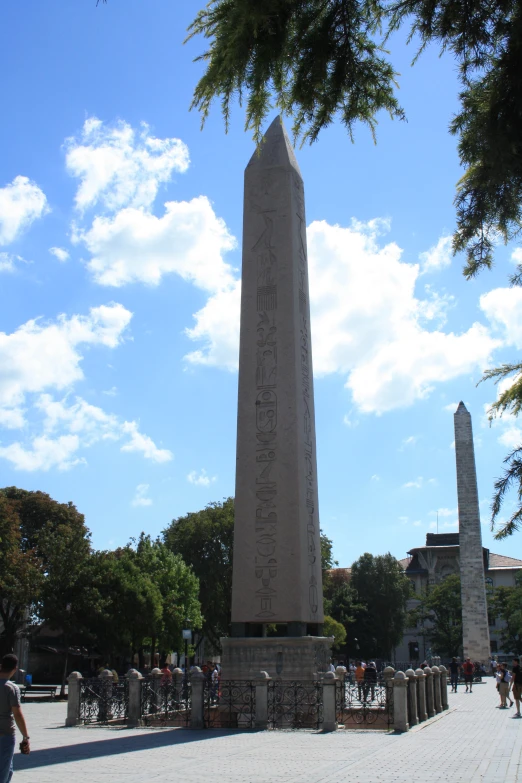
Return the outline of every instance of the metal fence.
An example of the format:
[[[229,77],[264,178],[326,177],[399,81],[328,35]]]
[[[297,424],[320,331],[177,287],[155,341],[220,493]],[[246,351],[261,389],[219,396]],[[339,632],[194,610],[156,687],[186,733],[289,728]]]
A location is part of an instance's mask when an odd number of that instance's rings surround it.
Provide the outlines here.
[[[86,724],[94,723],[103,724],[115,723],[125,721],[128,713],[128,684],[127,680],[118,683],[96,678],[94,679],[82,679],[80,686],[79,713],[79,722]]]
[[[268,729],[292,729],[309,728],[318,729],[323,721],[323,687],[320,681],[309,682],[299,681],[284,682],[280,680],[273,680],[268,682]]]
[[[192,703],[192,691],[190,681],[174,681],[170,678],[162,679],[148,677],[141,682],[141,721],[148,726],[169,726],[186,728],[190,726]]]
[[[352,683],[347,681],[336,683],[336,721],[338,725],[343,725],[347,728],[362,727],[369,727],[387,729],[393,724],[393,686],[382,681],[375,683],[368,682]]]
[[[256,687],[253,681],[240,681],[223,680],[216,682],[206,681],[204,689],[204,728],[251,729],[255,728],[256,714]]]

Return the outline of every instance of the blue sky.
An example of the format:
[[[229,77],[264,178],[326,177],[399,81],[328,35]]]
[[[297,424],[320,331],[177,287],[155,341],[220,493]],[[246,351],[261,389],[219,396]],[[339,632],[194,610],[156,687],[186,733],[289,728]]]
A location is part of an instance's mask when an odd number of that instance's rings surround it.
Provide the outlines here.
[[[164,0],[112,0],[96,9],[94,1],[27,0],[22,6],[2,4],[0,62],[2,104],[0,194],[0,484],[44,490],[60,501],[72,500],[85,515],[97,548],[114,547],[145,530],[155,536],[175,517],[234,493],[239,282],[243,171],[254,148],[237,107],[227,136],[217,106],[201,133],[199,115],[187,110],[202,66],[191,61],[205,48],[201,39],[182,46],[185,30],[202,3]],[[333,540],[335,556],[345,566],[365,551],[403,555],[439,523],[439,531],[456,531],[456,497],[452,412],[462,398],[473,416],[485,545],[497,552],[522,557],[522,537],[494,543],[487,522],[492,486],[506,452],[520,443],[520,426],[510,418],[489,428],[484,411],[497,392],[491,384],[476,385],[485,367],[517,359],[522,342],[521,291],[508,289],[507,277],[520,249],[499,246],[494,270],[469,283],[461,276],[462,258],[451,258],[448,239],[454,227],[453,191],[460,174],[455,140],[446,130],[457,105],[458,85],[452,60],[429,49],[411,69],[414,48],[397,35],[392,42],[393,61],[401,74],[399,96],[409,118],[405,124],[380,117],[377,146],[365,127],[357,128],[354,146],[339,123],[326,130],[315,145],[297,151],[306,191],[313,337],[321,526]]]

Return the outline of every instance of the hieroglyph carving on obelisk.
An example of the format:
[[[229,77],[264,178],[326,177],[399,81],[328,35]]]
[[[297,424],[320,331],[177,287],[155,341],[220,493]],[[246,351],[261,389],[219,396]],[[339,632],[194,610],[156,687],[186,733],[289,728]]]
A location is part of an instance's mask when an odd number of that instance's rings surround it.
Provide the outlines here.
[[[490,653],[489,627],[487,605],[478,493],[471,416],[461,401],[454,416],[459,526],[459,548],[463,629],[463,649],[464,657],[469,657],[474,661],[487,663]]]
[[[289,140],[279,117],[270,125],[259,151],[255,152],[245,171],[242,282],[233,579],[232,620],[236,635],[248,636],[248,624],[288,623],[290,635],[304,635],[322,625],[323,613],[315,437],[315,427],[304,192],[302,178]]]

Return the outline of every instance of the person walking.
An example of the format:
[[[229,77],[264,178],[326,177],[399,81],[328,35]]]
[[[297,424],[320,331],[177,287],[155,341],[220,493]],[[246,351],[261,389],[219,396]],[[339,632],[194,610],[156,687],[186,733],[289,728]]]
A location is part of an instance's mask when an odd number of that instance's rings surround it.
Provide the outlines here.
[[[355,672],[355,681],[357,685],[358,689],[358,697],[359,701],[363,701],[362,694],[362,687],[364,679],[364,674],[365,670],[362,665],[361,661],[357,661]]]
[[[367,701],[368,699],[368,693],[371,692],[371,701],[373,701],[375,697],[375,687],[377,683],[377,677],[376,664],[372,660],[366,667],[364,671],[364,700]]]
[[[520,709],[520,703],[522,699],[522,671],[520,665],[520,661],[518,657],[514,657],[513,662],[511,680],[511,688],[516,705],[516,712],[514,717],[518,718],[522,717]]]
[[[457,693],[458,680],[459,674],[459,665],[456,658],[457,657],[453,657],[451,662],[449,666],[450,672],[450,680],[452,688],[452,692]]]
[[[504,709],[507,708],[506,700],[509,697],[510,683],[511,676],[504,663],[499,665],[497,674],[499,697],[500,695],[500,709]],[[510,699],[511,707],[513,703]]]
[[[16,740],[15,723],[22,734],[22,741],[19,748],[23,754],[29,754],[30,750],[29,737],[25,720],[20,704],[21,704],[20,690],[15,683],[10,682],[10,678],[14,676],[18,667],[18,660],[15,655],[7,654],[2,659],[0,666],[0,783],[10,783],[13,776],[13,762]]]
[[[466,688],[466,692],[468,692],[468,687],[471,694],[472,689],[474,670],[474,666],[469,657],[467,657],[462,667],[463,671]]]

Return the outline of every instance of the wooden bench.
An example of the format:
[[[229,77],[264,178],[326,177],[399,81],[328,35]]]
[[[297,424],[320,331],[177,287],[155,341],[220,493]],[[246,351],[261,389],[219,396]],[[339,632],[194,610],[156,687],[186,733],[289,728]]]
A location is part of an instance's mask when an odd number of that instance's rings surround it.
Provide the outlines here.
[[[20,688],[21,692],[21,701],[24,702],[26,701],[28,696],[32,696],[36,697],[41,696],[49,696],[50,700],[54,700],[56,695],[57,687],[56,686],[34,685],[29,686],[24,686]]]

